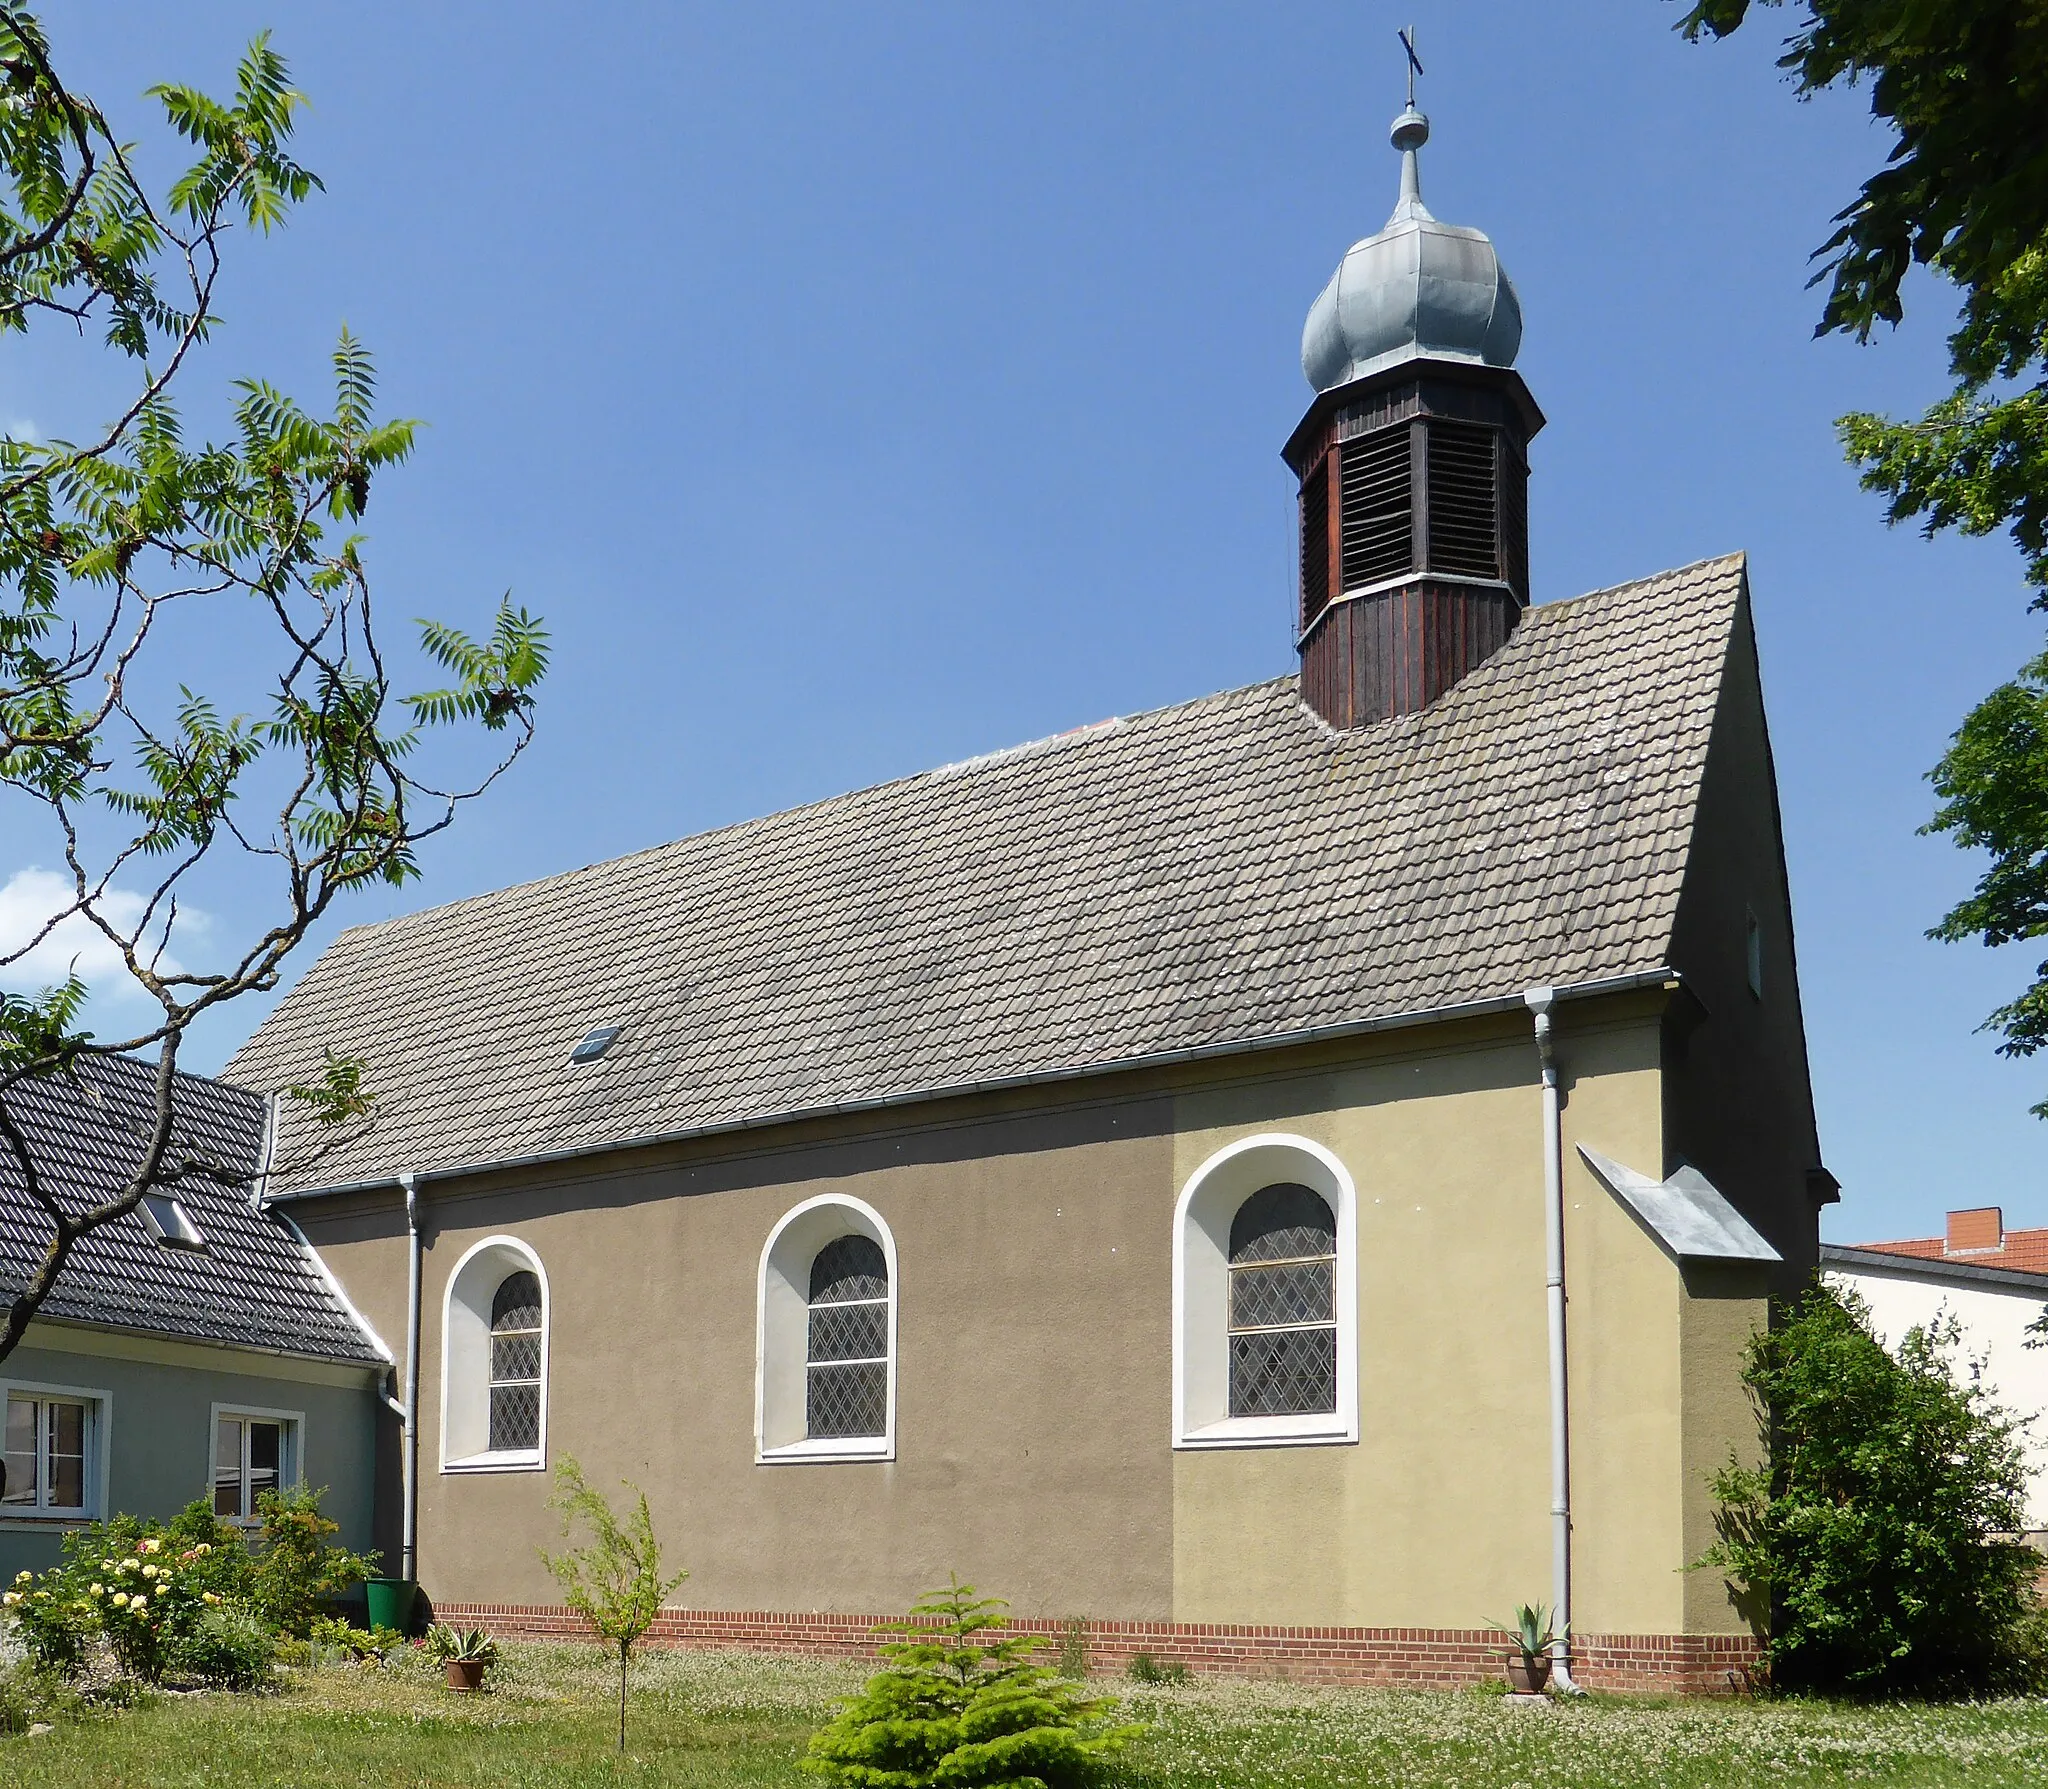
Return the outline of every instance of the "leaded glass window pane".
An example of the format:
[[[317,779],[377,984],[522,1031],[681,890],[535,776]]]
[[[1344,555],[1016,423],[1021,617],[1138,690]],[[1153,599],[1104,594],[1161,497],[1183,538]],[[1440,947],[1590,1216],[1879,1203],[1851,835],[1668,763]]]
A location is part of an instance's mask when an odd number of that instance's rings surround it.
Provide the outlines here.
[[[1334,1327],[1238,1333],[1230,1337],[1232,1416],[1291,1415],[1334,1411],[1336,1392],[1336,1337]]]
[[[538,1380],[540,1373],[540,1337],[537,1332],[532,1334],[496,1335],[492,1338],[492,1382]]]
[[[863,1235],[846,1235],[824,1246],[813,1261],[809,1301],[814,1304],[886,1298],[888,1289],[886,1260],[879,1243]]]
[[[492,1328],[494,1332],[539,1330],[542,1323],[542,1303],[538,1277],[530,1271],[519,1271],[507,1277],[494,1296],[492,1310]]]
[[[1235,1270],[1230,1277],[1230,1328],[1238,1330],[1334,1321],[1334,1258],[1324,1260],[1248,1266]]]
[[[537,1274],[521,1270],[506,1277],[493,1297],[489,1414],[489,1447],[491,1451],[530,1452],[539,1447],[540,1387],[543,1333],[543,1301]]]
[[[1232,1265],[1335,1255],[1335,1219],[1326,1201],[1309,1187],[1286,1183],[1265,1187],[1243,1202],[1233,1221],[1230,1238],[1230,1260]]]
[[[533,1451],[539,1445],[539,1385],[530,1383],[490,1386],[490,1450],[495,1451]]]
[[[887,1370],[886,1361],[851,1364],[812,1364],[808,1370],[807,1397],[807,1428],[813,1438],[867,1438],[886,1434]]]
[[[816,1306],[811,1310],[809,1325],[809,1359],[815,1362],[885,1359],[887,1351],[887,1306],[885,1300],[871,1303]]]
[[[1232,1416],[1275,1416],[1330,1413],[1336,1409],[1335,1218],[1326,1200],[1307,1186],[1282,1182],[1257,1191],[1240,1206],[1231,1227],[1229,1280],[1230,1407]]]

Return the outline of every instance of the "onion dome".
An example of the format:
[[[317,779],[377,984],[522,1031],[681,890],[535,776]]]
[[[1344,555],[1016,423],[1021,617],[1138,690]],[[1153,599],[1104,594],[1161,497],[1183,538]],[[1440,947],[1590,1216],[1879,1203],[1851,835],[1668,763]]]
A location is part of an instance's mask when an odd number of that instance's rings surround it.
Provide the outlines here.
[[[1411,359],[1432,358],[1501,367],[1512,366],[1523,329],[1519,301],[1484,232],[1437,222],[1421,201],[1417,152],[1429,135],[1428,119],[1410,105],[1393,123],[1391,140],[1402,155],[1401,195],[1384,229],[1352,246],[1311,309],[1303,332],[1302,370],[1319,393]]]

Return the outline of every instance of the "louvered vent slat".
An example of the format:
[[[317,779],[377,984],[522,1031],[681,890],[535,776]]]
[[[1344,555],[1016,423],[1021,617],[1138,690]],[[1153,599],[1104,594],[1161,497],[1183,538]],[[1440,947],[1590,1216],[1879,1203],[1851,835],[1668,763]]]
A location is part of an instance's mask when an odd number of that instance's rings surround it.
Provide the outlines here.
[[[1495,432],[1482,426],[1432,419],[1429,425],[1427,474],[1430,570],[1441,573],[1491,579],[1501,577],[1498,541],[1498,491]]]
[[[1344,445],[1341,507],[1343,588],[1349,590],[1394,577],[1412,569],[1412,531],[1410,430],[1402,425],[1355,438]]]
[[[1329,598],[1328,484],[1330,465],[1326,457],[1301,486],[1301,581],[1302,603],[1301,626],[1304,633],[1327,606]]]

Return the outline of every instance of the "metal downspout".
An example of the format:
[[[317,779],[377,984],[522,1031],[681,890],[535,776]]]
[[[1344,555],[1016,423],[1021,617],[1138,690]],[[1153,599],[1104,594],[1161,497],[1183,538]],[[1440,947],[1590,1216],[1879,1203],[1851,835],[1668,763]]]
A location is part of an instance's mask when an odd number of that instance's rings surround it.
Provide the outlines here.
[[[1582,1693],[1570,1674],[1570,1645],[1572,1607],[1569,1424],[1561,1118],[1561,1106],[1552,1017],[1556,990],[1546,987],[1529,990],[1524,998],[1533,1016],[1542,1083],[1550,1431],[1553,1628],[1558,1637],[1552,1642],[1553,1680],[1568,1694]]]
[[[408,1234],[407,1334],[403,1426],[402,1580],[417,1581],[417,1533],[419,1445],[418,1428],[422,1247],[419,1217],[418,1176],[405,1172],[397,1178],[404,1194]]]

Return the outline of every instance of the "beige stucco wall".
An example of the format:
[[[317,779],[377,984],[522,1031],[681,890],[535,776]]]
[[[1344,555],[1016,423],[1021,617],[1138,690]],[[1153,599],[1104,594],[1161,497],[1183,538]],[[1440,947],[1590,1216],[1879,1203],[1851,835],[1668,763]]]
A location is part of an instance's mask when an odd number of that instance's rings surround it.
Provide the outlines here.
[[[511,1233],[541,1255],[552,1295],[548,1452],[575,1454],[596,1480],[643,1484],[676,1563],[693,1573],[675,1600],[706,1609],[888,1611],[955,1569],[1032,1615],[1381,1626],[1473,1626],[1549,1593],[1548,1450],[1540,1100],[1527,1018],[1519,1014],[1121,1083],[935,1112],[857,1134],[783,1133],[580,1175],[532,1175],[427,1192],[420,1575],[442,1600],[553,1601],[534,1548],[556,1542],[542,1474],[445,1475],[439,1468],[441,1307],[452,1265],[477,1240]],[[1586,1632],[1722,1631],[1731,1619],[1679,1572],[1698,1536],[1688,1472],[1732,1443],[1726,1412],[1708,1391],[1729,1381],[1742,1311],[1693,1314],[1677,1269],[1568,1152],[1579,1138],[1647,1170],[1662,1154],[1658,995],[1563,1011],[1580,1630]],[[1176,1453],[1171,1447],[1171,1221],[1178,1190],[1214,1149],[1257,1130],[1294,1131],[1334,1149],[1357,1182],[1362,1439],[1355,1445]],[[790,1207],[822,1191],[854,1195],[882,1213],[899,1247],[899,1455],[893,1463],[755,1465],[753,1436],[756,1269],[766,1234]],[[299,1211],[316,1244],[382,1334],[404,1335],[404,1240],[395,1197]]]
[[[1355,1448],[1180,1453],[1175,1460],[1175,1607],[1182,1620],[1477,1627],[1517,1602],[1550,1600],[1549,1451],[1541,1108],[1527,1032],[1518,1028],[1453,1049],[1399,1054],[1316,1075],[1185,1094],[1176,1105],[1175,1173],[1183,1181],[1217,1149],[1251,1130],[1292,1130],[1334,1150],[1357,1182],[1362,1438]],[[1577,1621],[1584,1632],[1679,1632],[1686,1624],[1687,1378],[1726,1379],[1731,1338],[1702,1328],[1702,1351],[1688,1364],[1684,1285],[1667,1255],[1576,1161],[1576,1141],[1647,1168],[1662,1152],[1658,1020],[1642,1002],[1631,1016],[1599,1022],[1565,1008],[1558,1041],[1566,1079],[1567,1222]],[[1284,1523],[1247,1522],[1247,1509],[1286,1508]],[[1703,1406],[1707,1447],[1729,1441]]]

